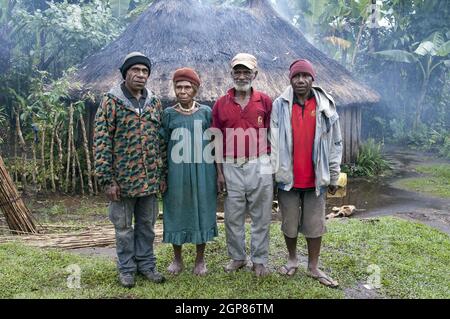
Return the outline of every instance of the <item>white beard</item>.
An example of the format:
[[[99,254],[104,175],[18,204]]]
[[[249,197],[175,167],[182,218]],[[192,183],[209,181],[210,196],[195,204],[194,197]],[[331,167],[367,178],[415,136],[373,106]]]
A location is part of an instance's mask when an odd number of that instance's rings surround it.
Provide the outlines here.
[[[239,85],[235,83],[234,82],[234,87],[236,91],[245,92],[243,91],[247,92],[251,89],[252,85],[252,82],[247,83],[249,84]]]

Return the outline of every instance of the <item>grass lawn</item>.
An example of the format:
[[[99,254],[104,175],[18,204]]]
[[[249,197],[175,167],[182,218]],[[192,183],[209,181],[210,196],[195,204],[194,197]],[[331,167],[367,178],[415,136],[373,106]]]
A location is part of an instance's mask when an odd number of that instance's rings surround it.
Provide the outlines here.
[[[396,183],[399,186],[406,189],[445,198],[450,198],[450,164],[434,164],[430,165],[422,165],[415,167],[415,170],[425,175],[417,178],[410,178],[402,180]]]
[[[307,277],[302,266],[294,277],[290,278],[274,273],[265,278],[258,279],[250,272],[245,270],[231,274],[224,273],[222,269],[227,260],[223,224],[220,229],[220,236],[212,243],[207,246],[207,261],[210,272],[206,277],[200,278],[192,275],[191,270],[193,265],[194,245],[187,245],[185,251],[185,271],[177,277],[168,276],[168,282],[162,285],[153,284],[139,277],[135,289],[123,289],[117,284],[115,265],[112,260],[105,258],[84,257],[57,250],[43,250],[29,247],[16,243],[0,244],[0,298],[269,298],[345,298],[344,289],[353,287],[359,283],[366,283],[371,273],[367,271],[370,264],[380,268],[381,286],[377,293],[383,297],[412,298],[450,298],[450,236],[424,225],[392,217],[362,220],[354,219],[331,220],[328,225],[329,232],[324,238],[322,262],[325,269],[341,283],[341,289],[330,289]],[[278,224],[272,225],[270,268],[275,269],[282,265],[286,256],[284,241]],[[81,289],[67,289],[68,265],[77,264],[81,270]],[[158,245],[156,249],[159,267],[164,273],[172,257],[172,250],[170,245]],[[302,238],[299,242],[299,253],[306,255],[305,242]]]

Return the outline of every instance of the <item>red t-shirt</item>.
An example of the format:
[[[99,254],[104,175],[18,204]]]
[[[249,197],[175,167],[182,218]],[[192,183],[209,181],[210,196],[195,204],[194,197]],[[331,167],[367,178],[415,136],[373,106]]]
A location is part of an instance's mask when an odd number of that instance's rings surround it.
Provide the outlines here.
[[[272,106],[272,102],[271,98],[263,93],[252,89],[252,93],[248,104],[243,108],[235,102],[235,88],[231,89],[215,103],[212,112],[212,127],[220,129],[223,135],[223,153],[224,157],[240,158],[243,157],[254,157],[270,153],[270,146],[267,140],[270,126],[270,117]]]
[[[291,120],[293,133],[293,160],[294,188],[311,188],[315,187],[315,176],[313,160],[313,151],[316,123],[316,101],[314,95],[305,101],[305,105],[303,107],[294,101]]]

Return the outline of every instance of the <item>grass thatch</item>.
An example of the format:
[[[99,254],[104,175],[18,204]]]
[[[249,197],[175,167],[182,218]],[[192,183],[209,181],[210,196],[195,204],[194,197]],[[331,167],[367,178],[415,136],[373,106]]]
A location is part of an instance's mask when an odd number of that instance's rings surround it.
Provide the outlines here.
[[[260,72],[254,86],[274,98],[278,96],[289,83],[288,76],[288,68],[296,58],[307,58],[315,64],[317,75],[317,84],[321,85],[334,96],[338,106],[359,105],[377,102],[380,96],[364,85],[357,82],[343,66],[328,57],[308,42],[301,32],[277,14],[267,1],[251,1],[248,8],[203,5],[194,0],[179,1],[175,0],[156,0],[136,21],[132,23],[120,37],[101,51],[88,58],[81,66],[76,78],[82,85],[84,90],[90,89],[97,95],[107,91],[122,79],[118,70],[124,56],[130,51],[142,51],[150,57],[154,66],[148,86],[163,100],[173,100],[174,96],[171,80],[175,68],[186,66],[193,67],[198,71],[203,83],[197,99],[204,102],[211,102],[224,94],[231,84],[229,65],[231,59],[237,52],[246,52],[254,54],[258,59]]]

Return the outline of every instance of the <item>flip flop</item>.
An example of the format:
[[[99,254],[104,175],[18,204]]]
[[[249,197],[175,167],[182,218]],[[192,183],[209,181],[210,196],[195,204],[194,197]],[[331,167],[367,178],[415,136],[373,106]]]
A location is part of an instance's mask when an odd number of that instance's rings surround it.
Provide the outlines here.
[[[309,277],[317,280],[323,285],[330,288],[336,288],[340,285],[339,284],[328,276],[326,275],[322,276],[318,276],[308,272],[307,275]]]
[[[283,275],[290,277],[294,276],[297,271],[298,267],[299,266],[294,266],[288,267],[287,265],[283,265],[279,270],[278,272]]]

